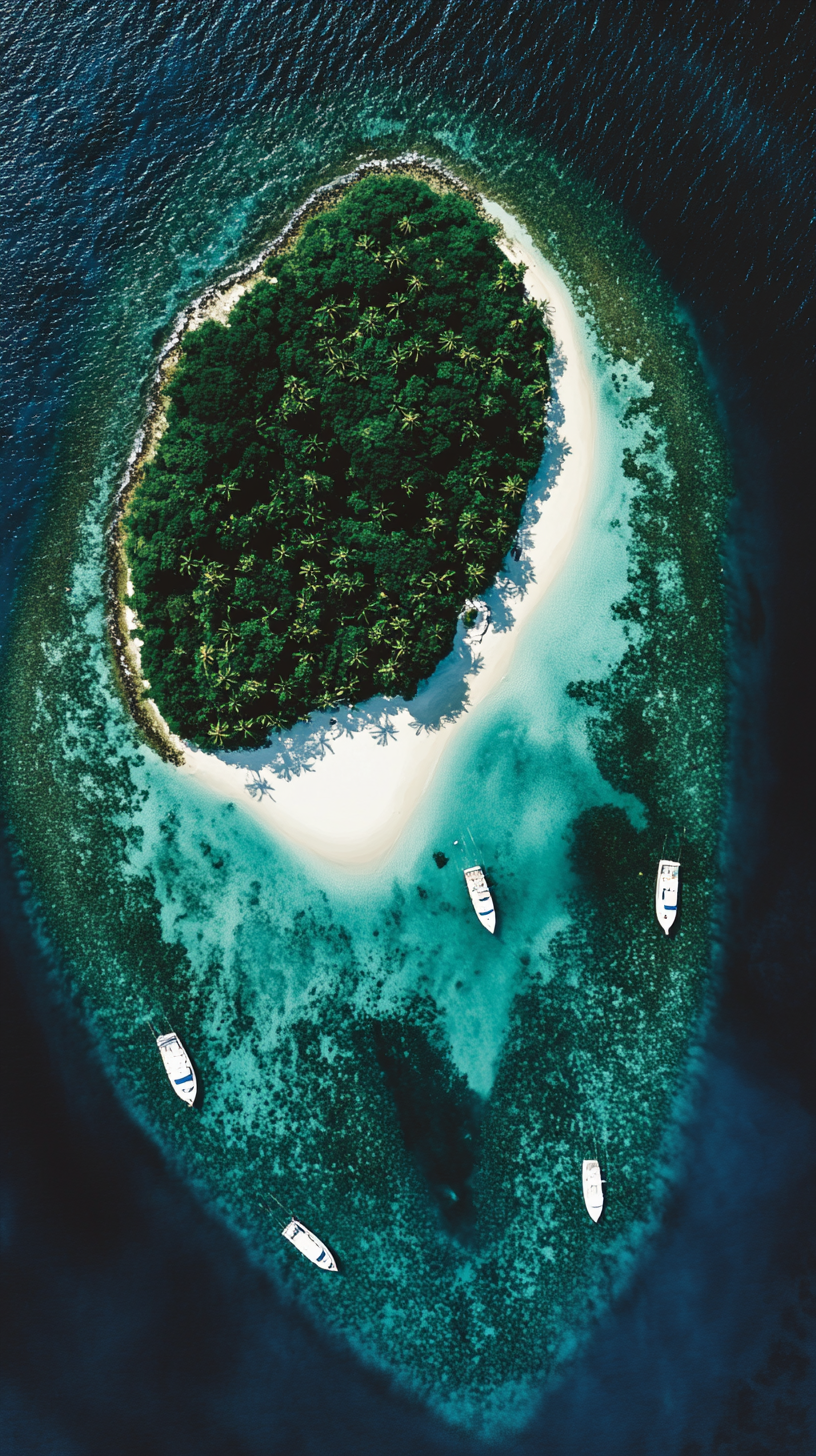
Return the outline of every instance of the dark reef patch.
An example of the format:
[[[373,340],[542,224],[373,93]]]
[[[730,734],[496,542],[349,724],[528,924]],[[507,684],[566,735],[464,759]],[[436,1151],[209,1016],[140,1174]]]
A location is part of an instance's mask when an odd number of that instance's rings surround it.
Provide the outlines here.
[[[449,1052],[442,1042],[433,1012],[415,1005],[406,1009],[406,1015],[372,1023],[372,1033],[375,1053],[394,1103],[405,1145],[426,1180],[448,1229],[461,1240],[472,1234],[475,1218],[471,1182],[478,1150],[478,1133],[484,1110],[484,1100],[469,1089],[466,1079],[453,1068]]]

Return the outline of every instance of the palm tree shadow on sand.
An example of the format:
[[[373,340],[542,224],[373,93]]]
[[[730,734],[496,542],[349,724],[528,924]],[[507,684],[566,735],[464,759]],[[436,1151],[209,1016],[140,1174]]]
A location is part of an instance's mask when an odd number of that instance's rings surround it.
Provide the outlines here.
[[[478,640],[459,619],[453,648],[409,703],[400,698],[375,697],[353,708],[341,706],[313,717],[280,734],[262,748],[216,752],[220,761],[247,769],[246,789],[256,800],[274,799],[275,781],[289,781],[313,770],[333,752],[341,739],[368,733],[383,748],[407,727],[418,735],[434,733],[463,717],[470,705],[471,685],[485,663]],[[552,393],[548,414],[548,437],[540,468],[529,486],[516,543],[504,563],[495,584],[480,598],[490,610],[490,631],[508,633],[515,625],[518,606],[537,579],[530,553],[533,535],[545,504],[557,486],[571,448],[563,433],[564,411],[558,396],[558,382],[564,370],[564,358],[557,349],[550,361]]]

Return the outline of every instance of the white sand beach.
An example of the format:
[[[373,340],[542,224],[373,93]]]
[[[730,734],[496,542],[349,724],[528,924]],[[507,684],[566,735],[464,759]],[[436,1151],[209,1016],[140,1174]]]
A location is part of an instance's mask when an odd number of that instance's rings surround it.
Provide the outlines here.
[[[578,317],[564,283],[534,247],[526,231],[499,206],[482,198],[486,210],[505,228],[507,256],[525,265],[528,293],[547,304],[556,347],[547,451],[528,495],[519,541],[521,558],[507,561],[507,571],[480,600],[490,609],[490,623],[479,641],[459,624],[454,650],[412,701],[378,698],[353,711],[340,708],[298,725],[266,749],[213,754],[183,746],[184,762],[177,770],[260,819],[272,832],[348,869],[374,869],[389,856],[422,796],[429,790],[436,768],[468,714],[473,714],[505,675],[523,629],[560,572],[575,541],[593,474],[596,433],[596,404]]]

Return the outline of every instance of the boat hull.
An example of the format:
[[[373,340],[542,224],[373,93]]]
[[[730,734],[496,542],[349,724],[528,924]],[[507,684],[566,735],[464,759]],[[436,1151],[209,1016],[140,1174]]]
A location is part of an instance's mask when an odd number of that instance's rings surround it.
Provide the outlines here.
[[[190,1107],[194,1104],[197,1094],[197,1081],[195,1072],[189,1057],[179,1038],[173,1031],[157,1038],[157,1045],[169,1080],[177,1096]]]
[[[301,1254],[318,1267],[327,1272],[338,1272],[338,1266],[330,1250],[315,1234],[299,1221],[293,1219],[282,1231],[282,1236],[295,1246]]]
[[[660,859],[658,867],[655,890],[655,909],[657,920],[666,935],[669,934],[676,919],[679,893],[680,873],[680,862]]]
[[[603,1181],[600,1166],[597,1160],[584,1160],[582,1167],[582,1181],[584,1201],[589,1215],[593,1221],[597,1223],[603,1211],[604,1205]]]
[[[482,866],[473,866],[463,871],[472,905],[479,921],[491,934],[495,933],[496,923],[496,913],[494,904]]]

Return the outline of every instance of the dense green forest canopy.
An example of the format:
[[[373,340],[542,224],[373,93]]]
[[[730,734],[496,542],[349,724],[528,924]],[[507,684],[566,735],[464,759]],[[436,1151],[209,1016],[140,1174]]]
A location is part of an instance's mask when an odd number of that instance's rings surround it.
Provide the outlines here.
[[[514,539],[527,487],[543,451],[551,340],[540,308],[525,296],[522,272],[497,247],[495,230],[466,199],[405,176],[382,176],[357,182],[333,208],[308,220],[295,247],[267,265],[266,276],[239,300],[225,325],[210,321],[188,335],[169,386],[168,425],[129,505],[126,544],[143,641],[142,668],[169,727],[186,739],[210,748],[257,744],[319,708],[363,701],[379,693],[410,698],[451,648],[462,603],[491,583]]]

